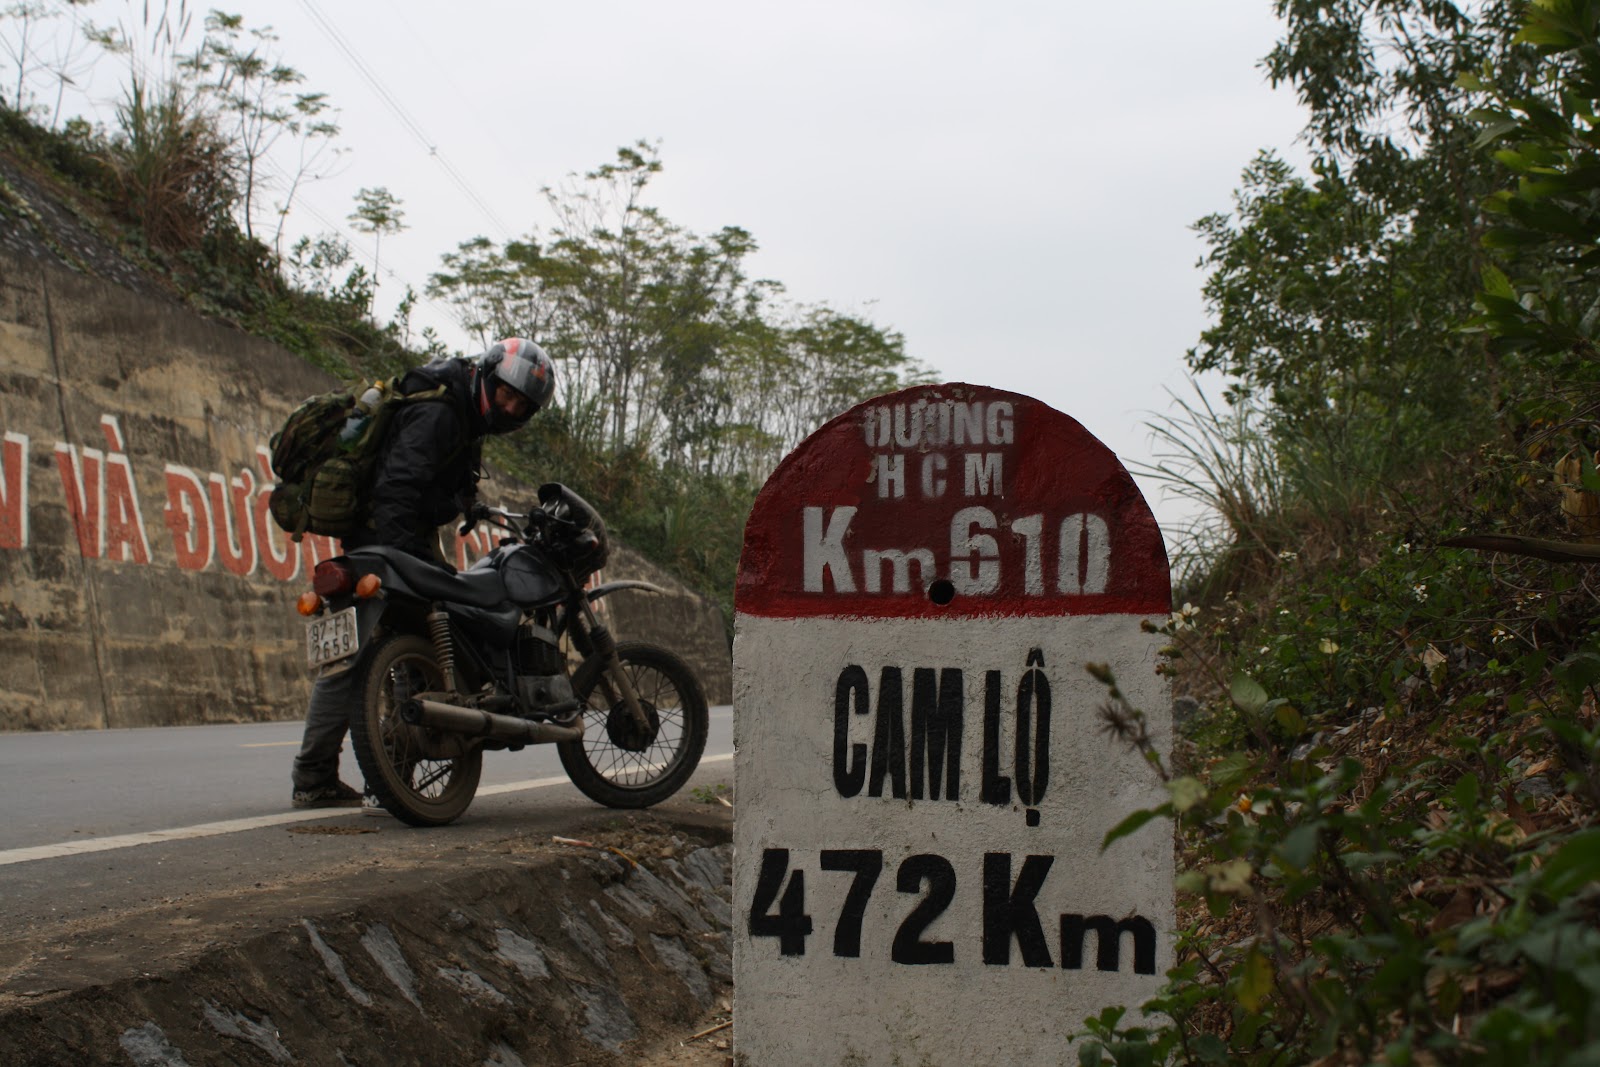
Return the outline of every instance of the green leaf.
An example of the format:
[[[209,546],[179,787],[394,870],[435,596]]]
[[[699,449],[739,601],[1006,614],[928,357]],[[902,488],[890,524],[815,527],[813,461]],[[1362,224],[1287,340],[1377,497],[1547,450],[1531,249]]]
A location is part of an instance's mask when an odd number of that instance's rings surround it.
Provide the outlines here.
[[[1600,879],[1600,828],[1584,830],[1568,838],[1545,863],[1540,873],[1540,883],[1551,898],[1560,899]]]
[[[1258,714],[1266,704],[1269,698],[1265,689],[1253,679],[1243,674],[1237,674],[1233,679],[1230,689],[1230,695],[1235,705],[1242,711],[1250,715]]]
[[[1284,864],[1297,871],[1303,871],[1309,866],[1315,855],[1319,837],[1319,828],[1313,824],[1303,824],[1294,828],[1284,839],[1277,851]]]
[[[1600,657],[1591,652],[1581,652],[1570,657],[1557,666],[1554,672],[1558,681],[1569,693],[1576,694],[1600,683]]]
[[[1573,48],[1581,44],[1583,40],[1574,34],[1549,24],[1542,21],[1530,21],[1513,39],[1515,43],[1525,43],[1561,49]]]
[[[1306,725],[1303,718],[1296,708],[1287,704],[1279,704],[1275,710],[1275,716],[1278,723],[1290,736],[1297,736],[1305,731]]]
[[[1172,799],[1171,808],[1178,813],[1186,812],[1205,800],[1207,795],[1206,787],[1194,777],[1185,776],[1176,779],[1168,784],[1168,790]]]
[[[1253,946],[1240,966],[1236,994],[1241,1005],[1248,1011],[1253,1013],[1259,1010],[1272,988],[1273,982],[1273,972],[1272,963],[1259,948]]]
[[[1361,851],[1354,851],[1343,853],[1340,858],[1347,868],[1353,871],[1360,871],[1370,867],[1399,860],[1403,858],[1398,852],[1385,850],[1371,852]]]
[[[1484,292],[1494,296],[1512,300],[1516,299],[1516,293],[1505,273],[1493,265],[1486,265],[1482,272],[1481,282]]]
[[[1247,753],[1235,752],[1223,757],[1218,763],[1211,768],[1211,779],[1219,790],[1230,790],[1248,776],[1254,768],[1254,762]]]
[[[1452,796],[1458,809],[1464,811],[1470,811],[1477,809],[1480,793],[1480,784],[1478,779],[1475,775],[1467,774],[1458,779],[1452,790]]]
[[[1584,489],[1591,491],[1600,491],[1600,475],[1597,471],[1592,454],[1586,449],[1579,449],[1581,480]]]
[[[1173,809],[1171,804],[1165,804],[1153,809],[1144,809],[1136,811],[1126,817],[1105,834],[1100,850],[1104,851],[1114,842],[1133,833],[1155,818],[1172,814]]]
[[[1202,1063],[1225,1064],[1229,1062],[1227,1045],[1215,1034],[1203,1033],[1197,1035],[1190,1040],[1190,1047],[1195,1057]]]

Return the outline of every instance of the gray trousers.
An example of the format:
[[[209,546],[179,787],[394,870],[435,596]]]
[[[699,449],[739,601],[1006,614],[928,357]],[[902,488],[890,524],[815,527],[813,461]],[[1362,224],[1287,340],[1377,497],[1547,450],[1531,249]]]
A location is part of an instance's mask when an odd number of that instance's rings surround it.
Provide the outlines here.
[[[339,777],[339,762],[351,710],[358,695],[358,677],[362,672],[355,668],[334,676],[319,678],[314,684],[309,703],[301,748],[294,760],[292,777],[295,790],[313,789],[333,784]]]

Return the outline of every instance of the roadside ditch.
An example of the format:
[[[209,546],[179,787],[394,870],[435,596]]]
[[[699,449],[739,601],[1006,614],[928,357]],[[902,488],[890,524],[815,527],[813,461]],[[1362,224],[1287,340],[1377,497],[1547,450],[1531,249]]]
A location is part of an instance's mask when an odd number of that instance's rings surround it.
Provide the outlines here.
[[[0,1064],[45,1067],[116,1064],[150,1067],[323,1064],[347,1067],[390,1065],[713,1064],[728,1062],[726,1029],[688,1049],[685,1040],[716,1025],[731,1012],[731,845],[726,827],[645,819],[523,854],[486,856],[446,873],[429,871],[339,908],[281,914],[241,939],[211,941],[142,970],[131,959],[105,968],[105,979],[33,996],[0,1000]]]

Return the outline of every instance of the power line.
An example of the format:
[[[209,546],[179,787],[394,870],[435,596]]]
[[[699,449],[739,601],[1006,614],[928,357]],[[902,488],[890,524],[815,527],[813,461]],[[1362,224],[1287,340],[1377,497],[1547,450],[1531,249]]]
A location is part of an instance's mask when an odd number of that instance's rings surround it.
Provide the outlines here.
[[[407,131],[441,168],[450,179],[501,233],[508,242],[516,238],[511,229],[477,193],[457,168],[440,152],[436,143],[382,82],[333,23],[320,11],[313,0],[300,0],[302,7],[339,51],[348,59],[355,70],[369,85],[382,103],[393,113]]]

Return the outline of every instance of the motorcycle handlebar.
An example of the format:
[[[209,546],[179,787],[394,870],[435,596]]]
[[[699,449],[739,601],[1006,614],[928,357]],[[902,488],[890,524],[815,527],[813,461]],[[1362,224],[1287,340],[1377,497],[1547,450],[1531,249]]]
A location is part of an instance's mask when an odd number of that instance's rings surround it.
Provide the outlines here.
[[[465,536],[482,521],[521,537],[553,530],[563,531],[582,543],[586,550],[603,544],[605,540],[605,527],[597,512],[581,497],[561,483],[547,483],[538,489],[540,504],[526,514],[518,513],[476,502],[471,506],[459,531],[459,536]]]

